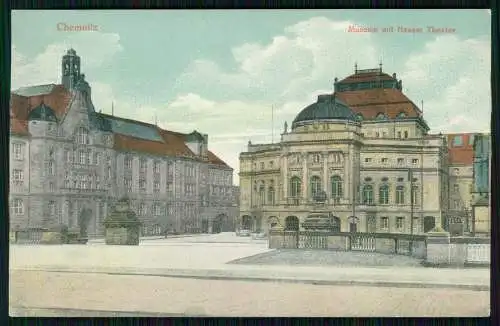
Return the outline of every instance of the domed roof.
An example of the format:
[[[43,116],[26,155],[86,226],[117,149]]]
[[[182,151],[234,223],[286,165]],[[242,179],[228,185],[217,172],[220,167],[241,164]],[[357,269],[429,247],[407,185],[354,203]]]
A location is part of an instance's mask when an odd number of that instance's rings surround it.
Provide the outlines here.
[[[57,122],[57,118],[53,110],[42,102],[39,106],[38,106],[29,112],[28,120],[33,120],[46,121]]]
[[[320,120],[348,120],[355,121],[355,115],[353,111],[342,101],[334,94],[326,94],[322,95],[319,95],[317,101],[310,105],[305,108],[298,114],[293,122],[293,125],[300,122]]]

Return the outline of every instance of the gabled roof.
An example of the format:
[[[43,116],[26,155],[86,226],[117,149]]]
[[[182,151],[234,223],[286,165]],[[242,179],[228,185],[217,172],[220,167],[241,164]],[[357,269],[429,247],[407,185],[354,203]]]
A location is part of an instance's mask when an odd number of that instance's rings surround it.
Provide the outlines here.
[[[30,111],[36,107],[40,106],[43,103],[51,108],[59,120],[63,117],[67,110],[72,96],[71,92],[65,89],[63,85],[57,85],[52,84],[48,85],[42,85],[38,88],[35,86],[28,87],[20,89],[11,93],[11,101],[10,106],[14,114],[18,119],[25,120],[27,119]],[[33,95],[27,95],[29,94],[35,94]]]
[[[22,136],[28,136],[30,135],[28,131],[27,122],[23,120],[19,120],[11,117],[10,122],[10,133],[15,135]]]

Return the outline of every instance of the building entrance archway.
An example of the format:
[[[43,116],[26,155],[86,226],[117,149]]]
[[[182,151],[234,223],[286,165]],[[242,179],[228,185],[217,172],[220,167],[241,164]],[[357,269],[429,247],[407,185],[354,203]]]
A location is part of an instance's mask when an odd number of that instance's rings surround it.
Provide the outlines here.
[[[285,231],[299,231],[299,221],[298,217],[294,216],[288,216],[285,220]]]
[[[78,220],[79,234],[81,238],[88,238],[89,234],[89,229],[91,226],[92,215],[92,211],[89,209],[83,209],[80,213],[78,217]]]

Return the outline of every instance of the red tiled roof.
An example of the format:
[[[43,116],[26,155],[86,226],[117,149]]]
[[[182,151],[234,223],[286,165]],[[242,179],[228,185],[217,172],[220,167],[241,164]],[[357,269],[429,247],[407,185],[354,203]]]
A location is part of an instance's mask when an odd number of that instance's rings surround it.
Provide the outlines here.
[[[57,117],[60,118],[65,114],[71,99],[71,93],[62,85],[55,85],[51,92],[52,93],[26,97],[11,93],[11,109],[16,117],[22,120],[27,120],[30,111],[40,105],[42,102],[53,110]]]
[[[30,135],[28,131],[27,122],[27,121],[14,118],[11,117],[10,122],[10,132],[13,134],[23,136],[28,136]]]
[[[454,165],[473,165],[473,159],[474,155],[473,146],[470,142],[470,137],[476,135],[472,133],[455,133],[453,134],[446,134],[448,146],[449,160],[449,164]],[[456,136],[462,136],[462,146],[454,146],[453,141]]]
[[[375,89],[361,90],[337,92],[337,96],[349,106],[356,113],[361,113],[365,118],[370,119],[374,118],[379,113],[383,113],[387,114],[389,118],[395,118],[400,112],[404,112],[409,117],[417,117],[421,116],[421,112],[411,100],[406,97],[399,89],[380,88]]]

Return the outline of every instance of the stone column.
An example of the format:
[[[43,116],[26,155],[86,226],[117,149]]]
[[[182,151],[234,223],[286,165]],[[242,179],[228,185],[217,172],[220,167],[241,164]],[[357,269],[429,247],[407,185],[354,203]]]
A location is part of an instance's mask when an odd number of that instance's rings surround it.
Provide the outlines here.
[[[307,153],[302,153],[303,167],[302,190],[303,201],[307,201],[308,197],[308,171],[307,160],[308,156]]]
[[[346,199],[350,198],[351,195],[349,191],[349,181],[351,176],[350,169],[350,162],[347,153],[342,153],[341,158],[344,165],[344,174],[342,179],[343,183],[343,198]]]
[[[283,165],[282,163],[283,173],[283,182],[282,180],[283,186],[282,190],[283,196],[283,198],[282,198],[285,202],[286,203],[287,202],[288,194],[288,188],[289,184],[288,175],[288,156],[286,155],[282,155]]]
[[[328,175],[328,152],[324,152],[323,155],[323,189],[327,195],[327,198],[330,198],[329,182],[327,181],[329,180]]]

